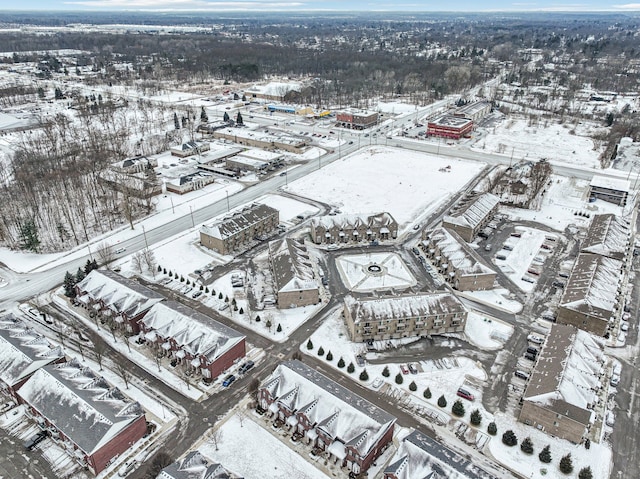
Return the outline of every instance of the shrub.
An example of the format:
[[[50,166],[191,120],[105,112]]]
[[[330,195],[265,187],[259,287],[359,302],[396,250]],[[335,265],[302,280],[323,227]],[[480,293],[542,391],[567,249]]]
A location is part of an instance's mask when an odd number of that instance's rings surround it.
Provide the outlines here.
[[[415,382],[416,381],[412,381],[409,386],[409,390],[415,392],[417,390],[417,386]]]
[[[473,410],[470,416],[470,423],[475,426],[479,426],[481,424],[482,420],[482,416],[479,410],[475,409],[476,410]]]
[[[395,383],[400,385],[401,384],[403,383],[403,378],[401,373],[398,373],[395,378]]]
[[[169,271],[168,275],[171,279],[173,277],[173,273],[170,271]]]
[[[585,441],[584,446],[586,450],[590,449],[590,440],[588,437]]]
[[[443,396],[445,395],[441,395],[438,399],[437,403],[439,407],[443,408],[447,406],[447,402],[445,397]]]
[[[523,452],[527,454],[533,454],[534,451],[532,442],[530,438],[531,437],[526,437],[521,444],[520,447]]]
[[[207,287],[205,287],[205,293],[209,294],[210,292],[209,288]]]
[[[355,367],[351,361],[347,367],[347,372],[351,374],[352,373],[355,371]]]
[[[163,268],[163,274],[167,274],[167,272],[166,268]]]
[[[388,366],[385,366],[385,367],[382,372],[382,374],[384,377],[388,377],[390,376],[390,372]]]
[[[337,364],[338,368],[344,368],[345,364],[345,362],[343,358],[341,356]]]
[[[180,282],[184,282],[185,280],[183,276],[180,277]]]
[[[538,456],[540,461],[544,463],[549,463],[552,461],[552,457],[550,451],[550,446],[546,445],[539,454]]]
[[[423,393],[423,397],[426,399],[431,399],[432,395],[430,388],[427,387]]]
[[[325,352],[322,346],[318,349],[317,353],[319,357],[320,356],[322,356],[326,353]]]
[[[573,465],[571,457],[571,453],[568,453],[568,454],[562,457],[559,464],[559,468],[562,473],[567,474],[571,473],[573,470]]]
[[[222,300],[224,297],[221,291],[218,296],[218,299]]]
[[[239,314],[242,314],[240,315],[244,314],[244,311],[242,307],[241,307],[239,311]]]
[[[359,379],[362,381],[367,381],[369,378],[368,374],[365,368],[361,373],[360,372]]]
[[[590,467],[588,466],[583,468],[579,471],[578,478],[579,479],[593,479],[593,475]]]
[[[329,351],[326,356],[326,360],[328,361],[332,361],[333,360],[333,356],[331,352],[332,351]]]
[[[487,427],[487,430],[488,434],[495,436],[497,433],[497,427],[495,423],[496,422],[490,422]]]
[[[502,442],[506,445],[512,447],[518,444],[517,438],[515,434],[512,430],[508,430],[503,434],[502,438]]]
[[[306,347],[308,350],[312,350],[314,347],[312,341],[309,339],[306,345]],[[258,318],[257,316],[256,320]]]
[[[460,400],[456,400],[453,405],[452,408],[452,413],[456,416],[460,417],[464,416],[465,412],[465,409],[463,404]]]
[[[279,322],[276,330],[278,332],[282,332],[282,327],[280,323]]]

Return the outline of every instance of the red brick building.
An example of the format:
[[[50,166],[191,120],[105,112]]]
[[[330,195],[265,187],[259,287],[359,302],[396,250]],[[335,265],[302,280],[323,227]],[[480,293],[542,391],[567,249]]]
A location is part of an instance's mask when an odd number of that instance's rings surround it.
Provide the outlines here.
[[[74,359],[66,363],[47,366],[33,374],[18,391],[20,402],[27,406],[27,415],[32,417],[38,424],[41,429],[47,431],[52,440],[68,452],[74,460],[94,474],[98,474],[107,467],[114,458],[127,450],[147,432],[146,420],[144,411],[138,403],[130,400],[117,388],[112,386],[103,378]]]
[[[342,127],[353,129],[362,130],[376,125],[378,121],[379,116],[377,112],[373,112],[362,110],[345,110],[340,112],[336,113],[336,120],[340,123]]]
[[[473,129],[473,121],[467,118],[462,118],[450,115],[446,115],[428,122],[426,136],[434,136],[453,139],[460,139],[460,138],[468,135]]]
[[[348,469],[356,475],[367,471],[371,465],[384,451],[392,441],[396,418],[299,361],[289,361],[280,364],[276,369],[262,384],[258,392],[259,405],[269,413],[280,427],[286,427],[297,439],[305,438],[308,444],[312,446],[317,454],[323,454],[327,459]]]

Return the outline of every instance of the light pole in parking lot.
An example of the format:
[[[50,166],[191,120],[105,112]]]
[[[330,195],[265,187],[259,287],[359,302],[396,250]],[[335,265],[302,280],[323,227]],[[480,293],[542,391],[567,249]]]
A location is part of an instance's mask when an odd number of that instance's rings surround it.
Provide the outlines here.
[[[226,200],[228,212],[230,211],[230,207],[229,200],[228,190],[225,189],[226,196]]]

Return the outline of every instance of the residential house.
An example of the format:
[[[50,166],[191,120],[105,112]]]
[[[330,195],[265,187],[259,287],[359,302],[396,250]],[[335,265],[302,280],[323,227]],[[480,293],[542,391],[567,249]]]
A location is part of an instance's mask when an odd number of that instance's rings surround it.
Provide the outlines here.
[[[230,472],[220,464],[215,462],[211,462],[198,451],[191,451],[183,458],[175,462],[163,469],[157,477],[157,479],[243,479],[239,476]]]
[[[375,240],[384,241],[397,238],[398,225],[395,219],[387,212],[367,216],[363,215],[349,215],[345,214],[313,218],[310,223],[310,232],[313,243],[322,244],[347,243],[365,241],[367,242]]]
[[[210,144],[207,142],[201,142],[191,141],[172,148],[170,150],[172,156],[176,156],[182,158],[202,153],[210,150]]]
[[[354,474],[365,473],[374,462],[392,442],[396,418],[310,367],[298,360],[281,363],[269,377],[261,383],[258,393],[259,406],[273,417],[277,426],[289,429],[297,438],[304,439],[313,446],[315,455],[323,454],[328,460],[345,467]]]
[[[463,239],[468,242],[472,242],[478,234],[492,218],[499,206],[499,198],[493,194],[487,193],[474,192],[467,195],[452,208],[448,215],[443,218],[443,227],[454,231]]]
[[[277,293],[277,305],[280,309],[306,306],[320,303],[319,288],[319,283],[314,270],[314,264],[304,243],[304,239],[287,238],[280,240],[269,242],[269,255],[271,270]]]
[[[581,251],[587,253],[592,253],[623,261],[630,250],[630,238],[632,233],[632,229],[628,220],[619,216],[611,214],[603,214],[601,215],[594,215],[585,239],[581,242]]]
[[[464,306],[456,296],[450,293],[420,293],[416,294],[377,298],[367,298],[357,299],[349,295],[344,298],[344,316],[350,338],[353,342],[362,342],[372,340],[386,340],[413,337],[424,337],[435,334],[463,332],[468,314]]]

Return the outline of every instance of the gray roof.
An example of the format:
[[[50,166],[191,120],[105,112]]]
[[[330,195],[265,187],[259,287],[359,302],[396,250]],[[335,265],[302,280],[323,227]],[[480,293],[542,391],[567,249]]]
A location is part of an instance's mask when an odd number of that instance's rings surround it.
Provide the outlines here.
[[[397,222],[390,213],[382,212],[381,213],[369,215],[345,214],[318,217],[311,220],[311,229],[321,227],[328,229],[335,227],[339,229],[356,229],[362,227],[372,228],[391,227],[397,226]]]
[[[594,216],[586,237],[582,244],[582,251],[601,255],[620,260],[624,258],[627,251],[631,232],[628,220],[612,214],[605,214]]]
[[[316,289],[319,287],[314,272],[313,265],[303,239],[286,238],[281,240],[273,241],[269,243],[269,253],[273,272],[277,290],[282,291],[305,290]]]
[[[260,222],[273,215],[278,215],[278,210],[264,204],[255,203],[211,225],[202,227],[201,232],[210,236],[221,239],[225,239],[231,237],[244,230]]]
[[[383,472],[392,473],[399,479],[493,479],[497,477],[494,473],[489,472],[430,437],[419,431],[415,430],[403,439],[398,450],[392,459],[390,464]]]
[[[422,293],[381,298],[370,298],[356,299],[348,294],[344,299],[344,303],[350,310],[352,320],[356,323],[366,321],[375,321],[381,319],[400,319],[460,313],[466,313],[465,307],[455,295],[446,292],[444,293]]]
[[[11,387],[42,367],[65,357],[60,347],[55,347],[43,336],[25,324],[11,314],[0,318],[0,380]]]
[[[206,458],[198,451],[191,451],[182,459],[175,462],[163,469],[157,477],[159,479],[242,479],[241,477],[229,472],[221,465],[217,463],[213,463],[209,464]]]
[[[446,261],[443,261],[451,264],[462,275],[495,274],[495,272],[455,231],[444,228],[439,228],[425,233],[425,237],[431,240],[433,244],[438,246],[441,255],[445,257]]]
[[[47,366],[38,370],[19,390],[18,394],[31,406],[87,454],[91,454],[115,437],[145,413],[139,404],[126,398],[118,388],[112,386],[102,377],[74,359],[70,362]]]
[[[454,224],[468,227],[475,228],[488,216],[495,206],[499,204],[499,198],[491,193],[478,193],[476,192],[461,203],[457,205],[457,211],[453,211],[443,219],[444,223]]]

